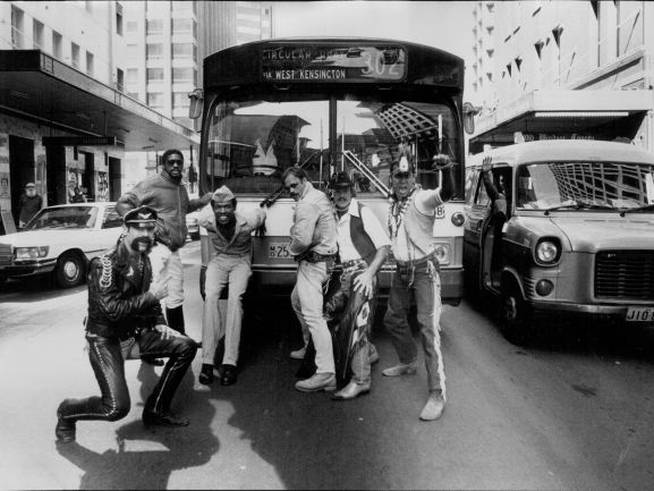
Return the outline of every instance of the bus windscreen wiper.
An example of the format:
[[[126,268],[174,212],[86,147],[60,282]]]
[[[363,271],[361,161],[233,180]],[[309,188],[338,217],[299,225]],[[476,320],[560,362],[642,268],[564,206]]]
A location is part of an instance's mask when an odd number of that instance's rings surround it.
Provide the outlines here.
[[[623,209],[619,215],[623,216],[627,213],[642,211],[647,211],[654,210],[654,202],[649,204],[633,208]]]

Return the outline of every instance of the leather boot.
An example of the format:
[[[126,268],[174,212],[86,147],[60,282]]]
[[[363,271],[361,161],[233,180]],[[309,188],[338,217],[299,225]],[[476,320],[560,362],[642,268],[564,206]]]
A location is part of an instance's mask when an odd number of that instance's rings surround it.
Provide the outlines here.
[[[177,331],[182,334],[185,334],[185,325],[183,311],[183,306],[172,308],[166,308],[166,316],[168,323],[169,327]]]

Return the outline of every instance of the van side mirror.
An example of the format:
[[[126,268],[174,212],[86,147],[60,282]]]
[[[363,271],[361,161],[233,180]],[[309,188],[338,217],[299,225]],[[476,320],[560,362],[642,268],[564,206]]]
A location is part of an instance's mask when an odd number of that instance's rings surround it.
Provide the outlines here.
[[[203,104],[204,100],[203,89],[196,89],[188,94],[190,100],[189,111],[189,118],[194,120],[199,118],[202,114],[203,110]]]
[[[474,116],[479,113],[479,108],[468,102],[463,104],[463,121],[464,131],[468,134],[474,133],[475,126],[474,121]]]

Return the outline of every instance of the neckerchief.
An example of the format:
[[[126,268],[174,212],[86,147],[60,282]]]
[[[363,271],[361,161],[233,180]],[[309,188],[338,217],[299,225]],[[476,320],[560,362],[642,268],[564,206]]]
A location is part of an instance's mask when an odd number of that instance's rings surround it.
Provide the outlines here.
[[[415,185],[405,198],[401,199],[391,198],[391,203],[389,209],[387,223],[389,232],[392,240],[396,239],[400,225],[411,201],[411,198],[419,188],[419,185]]]

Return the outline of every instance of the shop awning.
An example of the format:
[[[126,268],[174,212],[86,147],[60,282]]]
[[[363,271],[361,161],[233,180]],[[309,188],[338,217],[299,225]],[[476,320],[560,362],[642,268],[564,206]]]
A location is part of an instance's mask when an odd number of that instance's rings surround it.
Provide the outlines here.
[[[79,135],[103,137],[115,137],[119,144],[123,144],[126,151],[157,150],[168,148],[187,148],[190,144],[199,142],[199,137],[194,131],[158,113],[144,104],[129,97],[123,93],[92,78],[38,50],[0,50],[0,111],[41,122]]]
[[[589,90],[537,90],[524,95],[508,106],[500,108],[489,116],[477,118],[475,135],[469,141],[470,153],[482,152],[484,144],[499,146],[514,143],[514,133],[519,132],[528,139],[569,138],[581,138],[612,139],[618,137],[634,138],[646,111],[654,108],[654,90]]]

